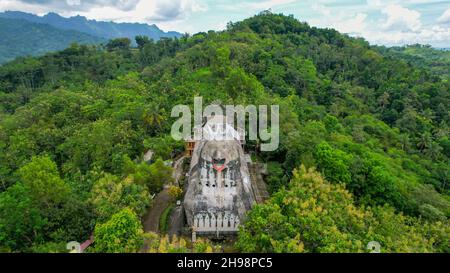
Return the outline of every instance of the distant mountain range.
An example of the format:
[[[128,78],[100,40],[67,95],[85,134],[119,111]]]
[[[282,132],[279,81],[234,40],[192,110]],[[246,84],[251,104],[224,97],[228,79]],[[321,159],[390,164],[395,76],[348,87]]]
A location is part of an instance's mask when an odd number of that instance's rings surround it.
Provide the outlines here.
[[[110,39],[122,37],[130,38],[133,42],[136,36],[140,35],[147,36],[155,40],[158,40],[164,37],[168,38],[181,37],[182,34],[174,31],[164,32],[155,25],[142,24],[136,23],[123,23],[105,22],[87,19],[86,17],[78,16],[67,18],[61,16],[55,13],[50,13],[44,16],[38,16],[33,14],[16,11],[7,11],[0,14],[0,35],[0,63],[6,62],[11,60],[18,56],[29,55],[38,55],[51,51],[63,49],[74,42],[86,44],[92,44],[104,42]]]
[[[32,23],[25,20],[0,18],[0,63],[10,61],[20,56],[26,56],[30,55],[35,56],[47,53],[47,52],[61,50],[67,48],[72,43],[76,42],[82,44],[97,44],[108,41],[107,39],[72,30],[61,30],[45,24]]]
[[[3,13],[0,13],[0,17],[12,19],[21,19],[36,23],[47,24],[60,29],[73,30],[108,39],[122,37],[126,37],[134,40],[135,36],[142,35],[147,36],[155,40],[158,40],[163,37],[173,38],[174,37],[180,37],[181,34],[173,31],[169,32],[165,32],[159,29],[156,25],[152,24],[153,25],[134,23],[122,23],[106,22],[93,20],[89,20],[85,17],[81,16],[77,16],[68,18],[63,17],[55,13],[49,13],[43,17],[27,13],[16,11],[7,11]]]

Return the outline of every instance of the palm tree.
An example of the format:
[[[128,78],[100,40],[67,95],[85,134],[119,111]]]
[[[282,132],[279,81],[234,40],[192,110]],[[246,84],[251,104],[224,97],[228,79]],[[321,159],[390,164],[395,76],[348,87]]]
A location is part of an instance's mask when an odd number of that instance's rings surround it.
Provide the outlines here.
[[[154,105],[152,105],[146,109],[143,114],[143,118],[144,122],[146,125],[148,130],[155,129],[157,129],[161,127],[163,119],[163,117],[161,113],[162,112],[159,107],[160,106]]]
[[[400,140],[401,146],[403,151],[407,151],[409,147],[410,143],[410,139],[408,134],[401,134],[400,136]]]
[[[429,132],[426,132],[420,135],[417,145],[420,151],[423,151],[431,146],[432,142],[432,138]]]
[[[425,154],[432,159],[435,160],[439,158],[443,149],[440,145],[435,142],[431,142],[429,146],[425,151]]]

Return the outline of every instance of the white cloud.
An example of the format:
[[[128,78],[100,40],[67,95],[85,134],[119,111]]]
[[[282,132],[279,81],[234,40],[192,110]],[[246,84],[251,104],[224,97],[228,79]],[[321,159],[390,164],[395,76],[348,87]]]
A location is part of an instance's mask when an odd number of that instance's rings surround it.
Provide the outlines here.
[[[251,13],[253,13],[271,9],[279,6],[286,5],[296,2],[298,2],[298,0],[264,0],[266,1],[255,2],[243,1],[239,3],[234,5],[230,5],[229,3],[220,3],[216,6],[223,10],[227,11],[231,11],[238,12],[245,11]]]
[[[136,5],[134,9],[128,10],[124,10],[114,7],[104,6],[91,8],[90,10],[77,12],[62,13],[66,16],[71,16],[79,14],[88,18],[104,21],[127,22],[133,22],[154,24],[155,22],[162,30],[174,30],[184,32],[197,32],[187,21],[193,13],[206,11],[209,8],[204,4],[200,3],[199,0],[175,0],[171,1],[161,0],[155,0],[151,1],[147,0],[140,0]]]
[[[81,5],[81,0],[66,0],[67,4],[70,6],[77,6]]]
[[[340,20],[335,23],[335,28],[343,33],[359,35],[363,34],[367,26],[366,22],[367,14],[363,13],[358,13],[356,15],[345,20]]]
[[[73,11],[87,11],[93,8],[98,7],[113,7],[117,9],[128,11],[134,9],[139,1],[140,0],[14,0],[15,4],[28,4],[28,5],[45,7],[54,11],[59,11],[57,12],[66,11],[64,12]],[[3,0],[1,1],[7,1]]]
[[[312,10],[313,10],[325,16],[330,16],[331,12],[331,10],[325,6],[321,4],[315,3],[311,6]]]
[[[369,18],[367,14],[362,12],[351,14],[343,10],[335,11],[325,6],[317,3],[312,5],[313,10],[321,15],[321,17],[315,18],[309,21],[314,25],[322,27],[331,27],[343,33],[349,34],[351,35],[360,36],[366,31],[367,25],[366,19]]]
[[[245,3],[247,7],[248,7],[254,10],[258,10],[262,11],[263,10],[267,10],[273,8],[277,6],[289,4],[295,2],[295,0],[266,0],[268,1],[264,1],[257,3]]]
[[[177,20],[181,19],[187,15],[196,12],[206,11],[207,7],[199,2],[192,0],[174,0],[170,1],[156,1],[154,10],[152,15],[146,18],[150,21],[156,21],[156,22]]]
[[[182,20],[187,18],[190,14],[207,10],[207,6],[200,3],[200,0],[138,0],[0,0],[0,11],[9,10],[18,10],[42,15],[51,12],[57,12],[64,16],[68,16],[81,15],[91,19],[124,22],[145,22],[150,23]]]
[[[405,8],[395,3],[397,1],[379,0],[368,0],[373,7],[371,11],[378,11],[383,17],[371,17],[365,12],[361,12],[357,9],[351,13],[346,9],[339,9],[333,8],[324,4],[315,4],[311,6],[313,11],[320,14],[309,20],[309,23],[315,26],[324,27],[331,27],[341,32],[346,33],[352,36],[363,37],[373,44],[396,45],[403,45],[417,43],[438,45],[448,47],[450,39],[450,27],[423,24],[421,21],[421,14],[417,11]],[[418,2],[423,0],[415,0],[414,2]],[[405,2],[412,2],[414,1],[402,1]],[[365,11],[370,12],[370,10]]]
[[[401,31],[406,32],[411,31],[416,32],[414,31],[419,31],[422,26],[422,24],[420,20],[421,14],[417,11],[405,8],[399,5],[395,4],[393,5],[389,5],[382,10],[383,14],[387,15],[387,19],[383,27],[385,30],[394,31]]]
[[[448,9],[439,17],[437,21],[439,22],[437,23],[447,24],[445,23],[450,23],[450,8]]]
[[[427,4],[429,4],[433,2],[438,2],[441,0],[367,0],[366,2],[369,6],[376,7],[383,7],[389,5],[397,4],[408,5]]]
[[[17,10],[25,12],[28,12],[41,15],[46,13],[50,11],[47,7],[39,5],[20,2],[21,1],[9,0],[0,0],[0,11],[12,10],[17,11]]]
[[[405,8],[397,4],[392,4],[385,7],[379,7],[386,18],[379,21],[381,23],[382,29],[377,29],[376,24],[372,24],[363,31],[363,36],[372,43],[390,45],[403,45],[415,43],[441,45],[448,46],[450,39],[450,27],[445,27],[432,24],[428,24],[424,25],[421,21],[421,13],[415,10]],[[442,22],[446,22],[446,19],[450,19],[450,12],[446,11],[438,20]],[[373,5],[384,4],[387,0],[368,0]],[[401,1],[407,3],[428,3],[424,0],[414,0],[410,1]]]
[[[424,29],[417,33],[411,32],[393,32],[388,35],[382,32],[373,31],[369,31],[364,35],[371,43],[389,45],[404,45],[417,43],[424,44],[433,44],[448,45],[448,41],[450,41],[450,28],[444,28],[436,26],[435,27]]]

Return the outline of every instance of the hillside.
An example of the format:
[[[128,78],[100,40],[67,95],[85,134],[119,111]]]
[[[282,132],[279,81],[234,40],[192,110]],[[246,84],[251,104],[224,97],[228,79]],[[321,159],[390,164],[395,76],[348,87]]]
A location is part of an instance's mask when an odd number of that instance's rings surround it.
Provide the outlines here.
[[[450,78],[450,51],[445,49],[435,49],[429,46],[415,45],[404,47],[394,47],[390,48],[380,47],[379,48],[385,55],[394,56],[394,57],[403,59],[417,66],[429,69],[434,73],[447,80]]]
[[[108,39],[125,37],[132,40],[137,36],[147,36],[155,40],[159,40],[161,38],[169,38],[180,37],[181,34],[173,31],[167,32],[162,31],[155,25],[132,23],[122,23],[106,22],[93,20],[89,20],[85,17],[79,16],[68,18],[63,17],[55,13],[49,13],[41,17],[36,15],[15,11],[7,11],[0,14],[0,18],[19,19],[25,20],[31,22],[51,25],[56,28],[67,30],[73,30],[89,34],[93,36],[106,38]]]
[[[24,252],[63,252],[67,241],[85,241],[92,233],[97,237],[91,252],[138,252],[144,239],[156,238],[152,235],[143,236],[141,221],[151,203],[150,195],[159,193],[170,178],[170,171],[163,162],[182,152],[185,143],[174,141],[170,135],[172,123],[171,110],[176,105],[193,105],[194,96],[202,96],[204,105],[219,101],[225,104],[280,105],[280,148],[274,152],[259,152],[259,143],[247,141],[245,149],[254,153],[254,160],[267,164],[268,174],[266,180],[271,196],[267,203],[254,207],[243,223],[235,248],[244,252],[367,252],[367,242],[379,241],[383,252],[449,252],[450,179],[450,83],[429,68],[379,50],[362,39],[355,39],[331,29],[317,29],[288,16],[265,12],[241,22],[230,23],[226,31],[205,33],[155,41],[139,38],[137,50],[120,40],[111,41],[106,48],[78,45],[39,57],[21,58],[0,67],[0,250]],[[143,155],[150,148],[159,159],[152,164],[140,163]],[[182,251],[185,246],[159,247],[157,242],[152,248],[172,252]]]
[[[30,55],[37,56],[52,51],[62,50],[68,47],[73,43],[88,44],[98,44],[106,41],[105,39],[93,36],[83,33],[71,30],[62,30],[43,24],[31,23],[25,20],[9,19],[0,18],[0,35],[2,38],[0,42],[0,63],[10,61],[19,56],[25,56]]]

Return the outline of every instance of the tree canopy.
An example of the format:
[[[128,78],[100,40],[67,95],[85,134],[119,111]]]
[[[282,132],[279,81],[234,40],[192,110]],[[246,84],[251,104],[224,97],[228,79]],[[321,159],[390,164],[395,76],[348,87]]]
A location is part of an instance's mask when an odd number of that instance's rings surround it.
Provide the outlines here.
[[[450,83],[441,69],[435,69],[429,61],[413,62],[410,54],[428,54],[426,49],[389,49],[372,46],[362,39],[352,38],[331,29],[319,29],[282,14],[263,13],[239,22],[229,23],[226,31],[202,33],[155,41],[141,37],[136,38],[137,49],[128,39],[112,40],[107,47],[73,44],[64,50],[37,57],[19,58],[0,67],[0,248],[5,251],[51,251],[62,242],[87,240],[97,226],[103,240],[98,251],[133,251],[141,227],[137,222],[151,203],[150,195],[158,193],[164,185],[172,182],[172,169],[163,161],[173,159],[183,150],[183,144],[170,138],[172,107],[179,104],[193,106],[193,96],[202,96],[204,105],[219,101],[223,104],[280,105],[280,148],[273,152],[261,153],[259,141],[247,141],[245,149],[259,161],[268,164],[269,175],[265,178],[273,198],[268,204],[254,207],[243,225],[238,244],[243,252],[364,252],[369,240],[380,241],[385,252],[448,252],[450,144],[449,135]],[[114,250],[109,231],[129,242]],[[143,155],[150,150],[155,154],[152,163],[142,162]],[[121,219],[134,231],[129,234],[119,227]],[[435,62],[444,62],[440,56]]]

